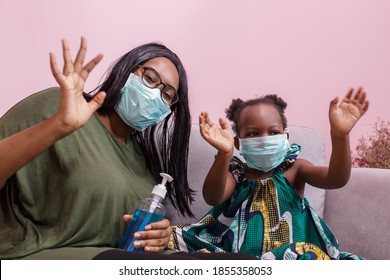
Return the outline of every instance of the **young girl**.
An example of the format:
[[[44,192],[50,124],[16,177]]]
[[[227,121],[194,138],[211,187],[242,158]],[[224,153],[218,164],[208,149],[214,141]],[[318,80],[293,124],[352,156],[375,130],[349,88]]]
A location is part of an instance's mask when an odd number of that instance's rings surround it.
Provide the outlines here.
[[[337,241],[332,232],[310,206],[304,195],[304,187],[306,183],[320,188],[329,189],[340,188],[348,182],[351,170],[351,162],[349,142],[349,134],[352,128],[368,109],[368,103],[365,92],[360,88],[355,92],[352,88],[339,105],[337,97],[331,101],[329,111],[332,145],[333,146],[329,167],[315,166],[306,160],[297,158],[301,147],[296,144],[289,145],[288,138],[287,122],[284,112],[287,105],[282,99],[275,95],[270,95],[246,101],[235,99],[226,111],[227,118],[234,123],[232,127],[236,135],[232,136],[225,121],[219,119],[220,127],[212,123],[206,113],[200,114],[200,132],[204,139],[218,150],[215,160],[204,182],[203,193],[206,202],[214,207],[196,224],[173,227],[169,247],[175,250],[186,251],[221,252],[240,252],[254,255],[262,259],[333,259],[360,258],[355,255],[339,252]],[[234,146],[238,149],[246,163],[233,156]]]

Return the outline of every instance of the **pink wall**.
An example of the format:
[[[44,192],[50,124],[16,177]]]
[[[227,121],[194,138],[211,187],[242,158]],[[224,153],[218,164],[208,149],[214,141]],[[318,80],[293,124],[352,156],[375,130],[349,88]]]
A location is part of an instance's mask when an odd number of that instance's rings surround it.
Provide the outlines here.
[[[350,86],[364,86],[368,93],[371,104],[369,111],[351,134],[351,141],[354,146],[360,136],[371,131],[371,127],[378,117],[389,121],[390,43],[389,20],[390,1],[350,0],[297,0],[293,1],[245,0],[240,1],[178,0],[113,0],[107,1],[81,0],[54,1],[50,0],[0,0],[0,59],[1,63],[0,78],[2,88],[0,108],[1,116],[15,103],[34,92],[56,84],[50,73],[48,52],[54,51],[60,63],[60,38],[67,38],[74,51],[78,47],[80,35],[88,38],[90,58],[101,51],[106,57],[92,74],[87,84],[87,90],[92,89],[111,62],[130,49],[142,43],[159,40],[176,52],[184,62],[189,75],[191,108],[195,122],[200,111],[207,110],[215,120],[220,116],[224,117],[224,110],[235,97],[248,98],[269,93],[278,93],[288,102],[287,116],[290,124],[304,125],[317,129],[325,138],[329,156],[330,144],[327,112],[329,101],[336,95],[342,96]]]

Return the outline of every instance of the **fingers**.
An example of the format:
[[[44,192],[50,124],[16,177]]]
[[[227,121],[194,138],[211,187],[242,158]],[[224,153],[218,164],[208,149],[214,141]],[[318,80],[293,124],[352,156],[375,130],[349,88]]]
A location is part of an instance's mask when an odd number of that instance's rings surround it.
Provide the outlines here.
[[[98,55],[82,68],[82,72],[81,70],[80,75],[85,81],[89,75],[89,74],[102,59],[104,55],[100,54]]]
[[[366,92],[361,89],[359,96],[358,95],[357,101],[361,104],[363,104],[366,99]]]
[[[137,248],[142,248],[147,252],[157,253],[163,251],[167,246],[169,240],[170,239],[167,239],[168,241],[162,240],[156,240],[156,242],[146,241],[138,240],[134,242],[134,247]]]
[[[352,88],[348,91],[347,95],[343,98],[342,102],[350,103],[355,104],[361,104],[361,105],[365,102],[366,98],[366,94],[362,87],[359,87],[354,95],[354,89]]]
[[[199,116],[199,124],[202,125],[205,123],[205,117],[204,116],[205,112],[201,112],[201,114]]]
[[[138,232],[134,234],[134,236],[136,239],[140,239],[137,241],[144,241],[143,244],[147,244],[146,243],[150,245],[153,244],[162,244],[161,241],[168,237],[168,231],[167,229],[165,230],[155,230]]]
[[[367,102],[366,97],[366,93],[362,87],[359,87],[354,95],[354,90],[355,89],[351,88],[341,102],[342,102],[359,106],[361,106],[365,107],[365,105]],[[332,100],[331,103],[334,104],[333,101],[335,100]]]
[[[132,219],[133,215],[125,214],[123,217],[124,222],[126,223],[130,223]]]
[[[350,99],[353,93],[354,89],[352,88],[351,87],[347,94],[343,99],[342,102],[347,102],[347,104]]]
[[[74,64],[74,68],[75,72],[80,73],[83,67],[87,48],[87,43],[85,37],[81,37],[81,42],[79,50],[77,54],[76,59]]]
[[[207,112],[201,112],[201,113],[199,116],[199,124],[205,127],[211,127],[216,125],[211,121]],[[226,121],[221,118],[219,118],[219,123],[221,128],[224,129],[229,129],[228,124]]]
[[[205,124],[211,126],[214,124],[211,121],[207,112],[201,112],[200,117],[199,115],[199,120],[200,124],[205,125]]]
[[[206,121],[208,117],[208,113],[206,112],[201,112],[201,114],[199,116],[199,124],[203,125],[206,124]]]
[[[334,99],[330,101],[329,111],[336,109],[339,101],[339,99],[340,98],[336,97]]]
[[[134,237],[141,239],[157,239],[167,237],[169,237],[170,233],[170,229],[171,231],[169,220],[165,219],[162,219],[164,220],[154,223],[150,224],[145,227],[145,231],[141,231],[134,234]],[[129,220],[128,216],[132,216],[130,215],[124,215],[124,220]]]
[[[84,81],[86,80],[89,74],[102,59],[104,55],[100,54],[98,55],[90,61],[84,66],[84,62],[87,50],[87,42],[85,37],[82,37],[81,40],[80,47],[77,54],[75,62],[73,63],[69,45],[66,39],[62,39],[63,58],[64,64],[62,73],[63,77],[57,74],[61,72],[59,70],[54,56],[50,55],[51,60],[51,64],[52,72],[58,82],[57,78],[65,79],[65,77],[74,72],[79,74]]]
[[[209,133],[209,129],[212,124],[210,126],[210,120],[207,112],[201,112],[200,116],[199,117],[199,125],[200,131],[202,136],[207,139]]]
[[[362,89],[364,88],[359,88],[358,92],[357,93],[354,98],[353,103],[359,109],[361,116],[366,112],[369,106],[369,102],[366,98],[366,92]]]
[[[209,115],[206,111],[205,114],[205,120],[206,124],[210,125],[208,126],[213,126],[214,125],[212,121],[210,120]]]
[[[166,229],[170,227],[170,223],[168,219],[164,219],[158,222],[152,223],[146,226],[145,229],[146,230],[151,230]]]
[[[99,109],[102,105],[106,96],[106,93],[104,92],[100,92],[88,103],[93,111],[94,112]]]
[[[363,107],[360,109],[361,114],[363,115],[368,109],[369,105],[369,101],[367,99],[364,103]]]
[[[369,105],[369,103],[367,99],[366,98],[366,94],[365,90],[361,87],[359,87],[355,92],[354,87],[350,89],[339,105],[338,107],[337,104],[338,98],[333,99],[330,103],[330,112],[333,111],[338,110],[339,107],[344,109],[343,110],[349,111],[356,119],[358,119],[364,115],[368,109]]]
[[[352,104],[359,109],[360,114],[361,116],[367,111],[369,104],[368,100],[366,98],[366,93],[362,87],[359,87],[355,95],[353,97],[351,93],[349,100],[345,101],[348,103]]]
[[[56,81],[60,84],[65,80],[65,76],[61,73],[59,69],[56,60],[54,52],[49,54],[50,59],[50,63],[51,71]]]
[[[74,67],[73,62],[71,56],[69,45],[66,39],[62,39],[63,56],[64,62],[63,73],[66,77],[69,74],[74,72]]]
[[[356,93],[353,97],[354,98],[350,98],[349,103],[351,103],[355,105],[364,103],[365,98],[366,94],[362,88],[360,87],[359,87]]]
[[[162,221],[150,224],[145,227],[145,231],[134,233],[134,237],[138,239],[134,243],[135,248],[141,248],[143,247],[145,251],[152,252],[160,252],[167,246],[171,232],[170,222],[166,219],[162,220]]]
[[[221,118],[219,119],[219,123],[222,129],[225,129],[223,130],[228,129],[229,131],[228,123],[224,120]]]

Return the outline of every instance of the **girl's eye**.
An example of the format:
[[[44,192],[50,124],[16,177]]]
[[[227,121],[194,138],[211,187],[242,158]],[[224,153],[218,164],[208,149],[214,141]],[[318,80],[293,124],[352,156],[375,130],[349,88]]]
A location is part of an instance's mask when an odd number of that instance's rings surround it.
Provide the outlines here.
[[[247,134],[247,136],[252,137],[254,137],[258,136],[258,133],[256,132],[251,132]]]
[[[281,134],[281,132],[276,130],[275,131],[271,131],[270,135],[276,135]]]

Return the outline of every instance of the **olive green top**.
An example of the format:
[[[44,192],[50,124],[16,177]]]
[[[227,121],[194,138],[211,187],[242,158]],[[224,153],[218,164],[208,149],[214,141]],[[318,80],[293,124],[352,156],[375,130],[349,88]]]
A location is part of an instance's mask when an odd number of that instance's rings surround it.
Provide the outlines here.
[[[123,220],[124,213],[133,213],[142,199],[149,196],[155,183],[148,169],[138,144],[133,138],[129,137],[125,144],[118,142],[108,131],[94,114],[84,126],[68,136],[58,141],[47,150],[13,175],[0,192],[0,259],[22,258],[27,256],[40,259],[51,258],[67,259],[72,258],[76,259],[91,258],[103,249],[98,249],[95,247],[117,247],[126,226]],[[0,139],[4,138],[40,122],[46,119],[57,110],[59,99],[59,88],[51,88],[32,95],[16,105],[0,119]]]

